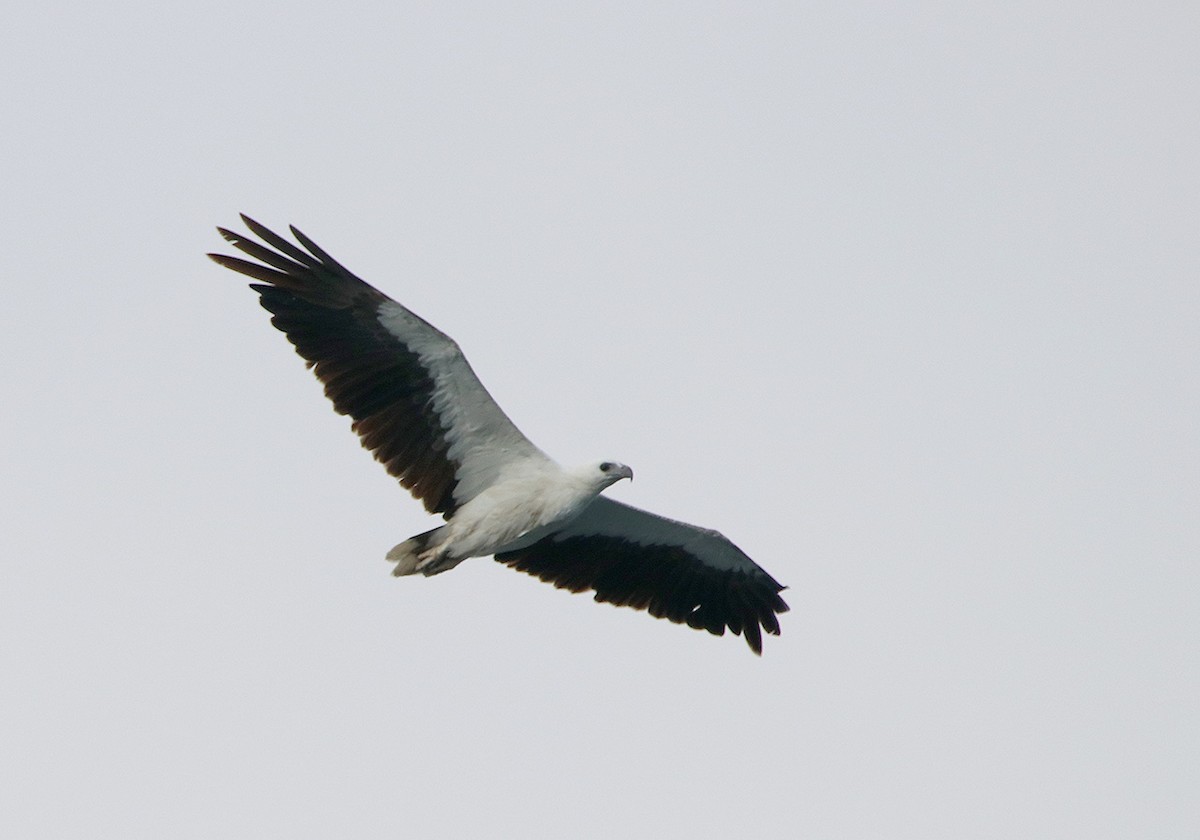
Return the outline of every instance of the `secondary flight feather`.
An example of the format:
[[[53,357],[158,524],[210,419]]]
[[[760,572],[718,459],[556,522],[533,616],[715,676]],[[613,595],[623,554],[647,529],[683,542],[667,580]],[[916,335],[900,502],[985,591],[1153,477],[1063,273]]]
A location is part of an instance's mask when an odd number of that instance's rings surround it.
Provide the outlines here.
[[[740,633],[755,653],[762,653],[761,633],[780,634],[777,615],[789,610],[779,593],[785,588],[720,533],[652,514],[599,495],[611,484],[634,475],[628,466],[610,459],[572,468],[561,467],[522,434],[484,388],[455,342],[408,309],[352,274],[296,228],[289,229],[300,247],[243,215],[242,220],[259,241],[220,227],[219,234],[250,259],[209,253],[218,264],[259,281],[251,284],[275,326],[285,334],[322,383],[337,412],[350,416],[364,447],[432,513],[442,514],[445,524],[400,543],[387,554],[396,575],[434,575],[451,569],[467,558],[486,556],[572,592],[593,591],[595,600],[633,608],[718,635]]]

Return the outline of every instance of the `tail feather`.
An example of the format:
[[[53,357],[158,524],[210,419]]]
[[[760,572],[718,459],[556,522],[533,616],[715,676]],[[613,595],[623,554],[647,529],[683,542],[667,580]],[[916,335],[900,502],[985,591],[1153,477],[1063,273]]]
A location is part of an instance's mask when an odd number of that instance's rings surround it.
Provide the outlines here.
[[[415,536],[395,546],[388,553],[385,559],[395,564],[392,574],[398,576],[412,575],[423,570],[422,566],[428,563],[428,558],[420,557],[433,543],[433,538],[443,529],[439,527]]]

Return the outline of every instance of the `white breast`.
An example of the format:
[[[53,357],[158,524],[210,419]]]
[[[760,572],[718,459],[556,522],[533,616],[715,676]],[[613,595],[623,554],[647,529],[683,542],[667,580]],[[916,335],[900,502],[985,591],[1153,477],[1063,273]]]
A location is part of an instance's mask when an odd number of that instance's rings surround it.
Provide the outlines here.
[[[448,555],[459,558],[487,556],[520,543],[539,538],[547,532],[560,527],[578,515],[598,493],[599,489],[551,464],[530,463],[527,467],[493,484],[458,510],[445,528],[445,537],[441,544]]]

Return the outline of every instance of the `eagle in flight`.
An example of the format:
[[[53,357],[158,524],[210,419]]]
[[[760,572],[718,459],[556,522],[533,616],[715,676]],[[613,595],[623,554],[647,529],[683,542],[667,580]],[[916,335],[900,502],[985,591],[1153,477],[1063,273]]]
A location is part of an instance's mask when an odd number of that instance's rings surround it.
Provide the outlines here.
[[[469,557],[493,556],[499,562],[573,592],[594,591],[594,600],[632,608],[717,635],[741,633],[754,653],[761,654],[762,632],[780,634],[777,615],[789,610],[779,593],[785,588],[719,532],[675,521],[606,498],[601,491],[634,473],[623,463],[609,460],[564,469],[527,439],[494,401],[452,339],[342,266],[296,228],[289,229],[301,248],[244,215],[243,222],[261,241],[218,227],[225,240],[255,261],[209,253],[218,264],[259,281],[252,284],[273,325],[285,334],[322,383],[337,412],[349,415],[364,447],[432,513],[442,515],[445,524],[400,543],[387,554],[397,576],[447,572]]]

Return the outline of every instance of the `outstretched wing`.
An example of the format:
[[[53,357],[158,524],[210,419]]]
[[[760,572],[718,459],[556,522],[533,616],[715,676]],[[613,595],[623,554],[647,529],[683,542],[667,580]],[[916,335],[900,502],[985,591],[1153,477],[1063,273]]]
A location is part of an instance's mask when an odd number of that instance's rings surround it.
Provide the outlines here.
[[[229,243],[258,262],[225,255],[208,254],[218,264],[262,282],[250,286],[261,295],[261,305],[273,314],[272,323],[285,334],[325,386],[325,392],[338,412],[350,416],[363,445],[432,512],[449,515],[492,483],[505,465],[519,459],[549,459],[514,426],[487,392],[454,341],[392,299],[353,275],[294,227],[290,230],[305,251],[244,215],[244,224],[266,244],[222,228],[217,229]]]
[[[564,528],[532,544],[495,554],[495,560],[574,592],[595,590],[594,600],[648,611],[651,615],[723,636],[726,628],[744,636],[752,651],[762,654],[761,630],[777,636],[780,631],[777,615],[790,609],[778,594],[785,588],[720,533],[661,517],[600,496]]]

